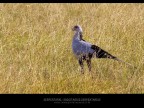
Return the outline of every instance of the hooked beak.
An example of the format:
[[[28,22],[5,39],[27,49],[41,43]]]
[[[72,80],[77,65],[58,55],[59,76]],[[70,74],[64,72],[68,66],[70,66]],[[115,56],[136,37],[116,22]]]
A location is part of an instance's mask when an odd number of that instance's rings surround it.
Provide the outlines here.
[[[72,32],[73,31],[76,29],[72,28]]]

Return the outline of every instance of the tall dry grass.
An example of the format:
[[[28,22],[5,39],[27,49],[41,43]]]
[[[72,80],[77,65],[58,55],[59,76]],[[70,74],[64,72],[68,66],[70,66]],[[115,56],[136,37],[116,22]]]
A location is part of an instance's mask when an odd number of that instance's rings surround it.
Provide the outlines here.
[[[57,93],[55,94],[64,93],[144,93],[144,22],[144,4],[102,4],[97,4],[0,4],[0,93]],[[136,66],[136,68],[130,68],[124,64],[119,62],[107,59],[93,59],[92,64],[92,68],[93,76],[89,72],[85,63],[85,74],[81,75],[77,61],[74,57],[72,52],[71,45],[73,34],[70,28],[79,23],[82,26],[83,30],[84,39],[99,46],[114,55]]]

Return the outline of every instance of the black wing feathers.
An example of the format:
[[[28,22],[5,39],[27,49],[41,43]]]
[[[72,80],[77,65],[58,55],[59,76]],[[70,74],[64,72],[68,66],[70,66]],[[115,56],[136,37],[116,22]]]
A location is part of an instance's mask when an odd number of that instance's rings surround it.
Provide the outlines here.
[[[105,58],[116,59],[116,57],[110,54],[99,47],[95,45],[92,45],[91,48],[96,51],[96,57],[99,58]]]

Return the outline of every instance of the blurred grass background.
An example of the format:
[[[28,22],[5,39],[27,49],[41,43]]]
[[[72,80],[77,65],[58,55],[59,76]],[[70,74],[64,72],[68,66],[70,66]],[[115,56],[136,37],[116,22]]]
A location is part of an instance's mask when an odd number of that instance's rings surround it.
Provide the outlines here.
[[[119,4],[107,4],[103,3],[83,4],[66,4],[68,3],[60,4],[43,4],[10,4],[0,4],[0,83],[0,93],[53,93],[57,94],[64,93],[93,93],[91,94],[100,93],[144,93],[144,22],[144,4]],[[72,52],[71,46],[73,35],[71,28],[76,24],[80,24],[82,26],[83,30],[84,39],[99,46],[103,49],[123,60],[128,62],[136,66],[136,69],[127,67],[125,64],[115,61],[107,59],[93,59],[92,64],[92,75],[90,74],[86,65],[85,66],[85,74],[81,76],[80,68]]]

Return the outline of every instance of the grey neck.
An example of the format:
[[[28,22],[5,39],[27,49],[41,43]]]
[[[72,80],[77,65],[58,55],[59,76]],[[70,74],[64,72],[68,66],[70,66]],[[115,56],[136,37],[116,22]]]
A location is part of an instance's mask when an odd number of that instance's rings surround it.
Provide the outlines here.
[[[82,40],[82,32],[75,32],[74,39],[77,39]]]

